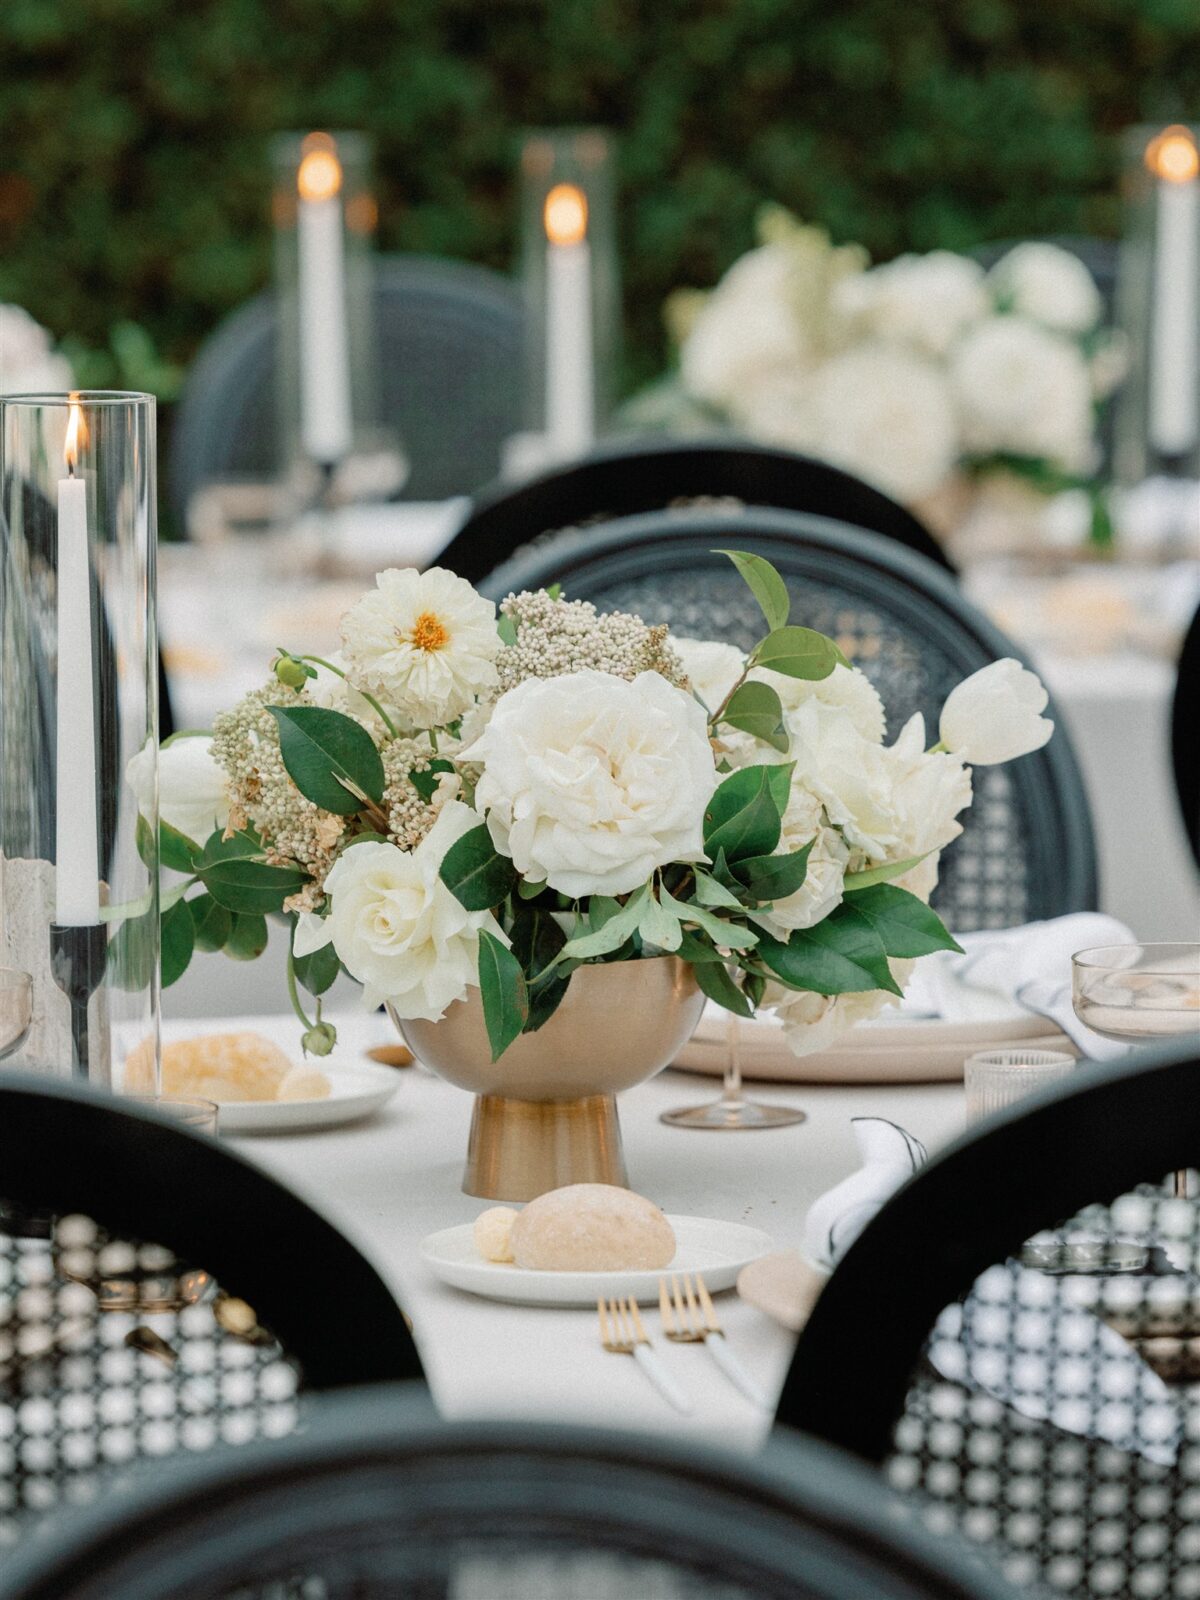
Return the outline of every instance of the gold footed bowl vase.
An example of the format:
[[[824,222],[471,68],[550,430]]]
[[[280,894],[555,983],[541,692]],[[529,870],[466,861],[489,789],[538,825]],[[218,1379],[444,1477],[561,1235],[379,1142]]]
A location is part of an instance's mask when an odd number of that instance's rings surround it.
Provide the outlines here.
[[[690,967],[675,955],[578,967],[557,1010],[538,1032],[522,1035],[492,1063],[479,989],[451,1005],[438,1022],[392,1018],[405,1042],[421,1062],[445,1080],[476,1095],[462,1190],[469,1194],[496,1200],[525,1201],[566,1184],[590,1182],[627,1186],[615,1095],[649,1078],[668,1065],[692,1035],[705,1001]]]

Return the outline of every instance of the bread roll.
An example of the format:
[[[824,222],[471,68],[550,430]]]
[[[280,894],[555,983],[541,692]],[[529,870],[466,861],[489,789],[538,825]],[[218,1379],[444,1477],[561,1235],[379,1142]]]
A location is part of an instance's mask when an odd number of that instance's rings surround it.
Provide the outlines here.
[[[218,1103],[291,1100],[328,1097],[331,1088],[325,1074],[309,1066],[294,1066],[282,1049],[258,1033],[248,1032],[209,1035],[162,1046],[162,1090],[163,1094],[204,1098]],[[126,1061],[124,1087],[129,1092],[153,1094],[153,1052],[143,1044]]]
[[[536,1198],[521,1211],[512,1227],[511,1246],[517,1267],[553,1271],[601,1271],[652,1270],[669,1266],[677,1249],[673,1230],[660,1209],[649,1200],[623,1188],[599,1184],[577,1184],[551,1191]]]

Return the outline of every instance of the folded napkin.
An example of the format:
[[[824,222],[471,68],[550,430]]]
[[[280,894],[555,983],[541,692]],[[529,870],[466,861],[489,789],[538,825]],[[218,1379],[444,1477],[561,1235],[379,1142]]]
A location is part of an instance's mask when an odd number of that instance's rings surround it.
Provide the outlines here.
[[[958,937],[964,953],[943,951],[922,958],[916,965],[900,1009],[906,1015],[958,1022],[1001,1022],[1032,1013],[1050,1018],[1087,1058],[1099,1060],[1116,1059],[1131,1047],[1106,1040],[1077,1021],[1071,1001],[1071,957],[1077,951],[1092,947],[1133,942],[1133,933],[1118,920],[1098,913],[1076,913],[1011,929],[982,931]]]
[[[928,1153],[920,1141],[886,1118],[852,1118],[852,1125],[862,1161],[861,1168],[815,1201],[807,1216],[804,1234],[804,1253],[811,1264],[823,1272],[830,1273],[861,1232],[897,1189],[925,1162]]]

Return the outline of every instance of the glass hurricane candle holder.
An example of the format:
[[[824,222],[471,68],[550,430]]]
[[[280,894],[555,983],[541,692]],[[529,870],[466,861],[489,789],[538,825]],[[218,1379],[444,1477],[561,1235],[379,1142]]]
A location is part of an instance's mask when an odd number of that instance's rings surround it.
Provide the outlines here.
[[[523,278],[526,298],[527,414],[532,437],[539,439],[543,464],[580,457],[590,449],[611,408],[618,321],[618,290],[611,138],[598,127],[531,131],[524,139],[520,157]]]
[[[279,332],[278,379],[283,470],[291,492],[284,498],[290,512],[317,504],[386,498],[403,485],[408,469],[398,437],[382,425],[374,324],[372,243],[378,208],[371,187],[371,141],[360,132],[315,132],[282,134],[274,142],[273,211]]]
[[[1200,476],[1200,125],[1136,126],[1126,134],[1125,197],[1126,219],[1121,249],[1118,294],[1119,320],[1126,340],[1128,371],[1119,397],[1115,464],[1118,477],[1129,484],[1161,473],[1194,478]]]
[[[149,395],[87,391],[0,398],[0,964],[31,975],[31,1018],[26,1037],[7,1059],[17,1065],[120,1087],[124,1062],[136,1049],[158,1061],[159,957],[157,790],[157,644],[155,614],[155,401]]]

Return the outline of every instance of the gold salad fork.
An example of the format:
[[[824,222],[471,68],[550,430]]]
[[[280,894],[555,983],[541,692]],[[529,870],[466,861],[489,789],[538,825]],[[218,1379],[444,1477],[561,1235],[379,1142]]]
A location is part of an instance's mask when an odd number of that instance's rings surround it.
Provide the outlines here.
[[[631,1297],[617,1297],[607,1301],[601,1296],[598,1305],[601,1343],[604,1349],[613,1353],[632,1355],[651,1382],[671,1405],[685,1414],[692,1411],[691,1400],[671,1376],[653,1350],[635,1299]]]
[[[719,1323],[711,1297],[701,1275],[686,1273],[681,1276],[671,1274],[669,1291],[666,1277],[659,1279],[660,1310],[664,1334],[669,1341],[680,1343],[702,1343],[723,1373],[745,1397],[764,1410],[772,1410],[771,1402],[730,1348]]]

